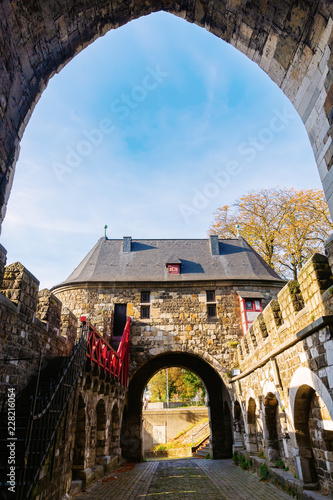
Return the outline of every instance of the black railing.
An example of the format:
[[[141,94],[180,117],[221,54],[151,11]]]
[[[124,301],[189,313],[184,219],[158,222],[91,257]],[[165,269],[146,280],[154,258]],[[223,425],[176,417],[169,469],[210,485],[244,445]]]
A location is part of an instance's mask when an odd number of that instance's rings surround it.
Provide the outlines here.
[[[48,454],[56,438],[57,431],[68,406],[69,401],[77,382],[82,375],[86,360],[87,340],[87,332],[83,331],[80,339],[74,348],[73,354],[67,362],[67,366],[63,367],[62,374],[53,388],[51,383],[48,391],[43,390],[39,390],[40,383],[38,376],[36,387],[36,391],[31,403],[30,415],[26,433],[24,462],[20,470],[20,474],[17,481],[18,489],[17,500],[29,500],[39,477],[41,469]]]

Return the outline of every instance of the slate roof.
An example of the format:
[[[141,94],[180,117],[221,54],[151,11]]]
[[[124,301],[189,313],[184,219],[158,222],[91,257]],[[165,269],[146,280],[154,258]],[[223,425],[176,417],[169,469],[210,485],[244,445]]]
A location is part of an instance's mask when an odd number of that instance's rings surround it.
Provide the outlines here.
[[[64,282],[54,288],[68,284],[96,282],[141,282],[145,281],[168,282],[178,282],[212,280],[247,280],[274,281],[282,283],[283,281],[264,261],[243,238],[217,240],[216,236],[214,241],[209,239],[132,239],[130,245],[131,251],[124,251],[123,240],[118,240],[101,238],[93,248],[73,272]],[[179,275],[169,275],[166,265],[171,255],[173,259],[178,258],[181,263]]]

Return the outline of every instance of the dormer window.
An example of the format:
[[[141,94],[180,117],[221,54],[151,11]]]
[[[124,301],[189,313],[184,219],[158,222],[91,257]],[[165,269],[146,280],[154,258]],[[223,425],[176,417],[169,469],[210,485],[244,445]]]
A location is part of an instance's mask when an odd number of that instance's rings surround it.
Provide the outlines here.
[[[180,265],[178,264],[168,264],[168,273],[170,274],[179,275],[180,273]]]
[[[180,274],[180,270],[181,262],[177,257],[170,257],[166,263],[166,266],[168,270],[168,274],[171,275],[178,275]]]

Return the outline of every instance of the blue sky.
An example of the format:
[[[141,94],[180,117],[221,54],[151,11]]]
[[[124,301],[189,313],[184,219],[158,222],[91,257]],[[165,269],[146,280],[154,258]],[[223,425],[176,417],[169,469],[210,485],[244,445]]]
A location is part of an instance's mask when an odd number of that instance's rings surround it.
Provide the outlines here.
[[[53,77],[37,105],[23,137],[14,183],[2,232],[2,243],[8,251],[8,263],[20,260],[41,282],[41,287],[50,287],[64,280],[103,234],[103,226],[108,224],[108,238],[122,238],[125,234],[137,238],[205,238],[212,219],[212,214],[218,206],[228,204],[252,189],[277,186],[301,188],[322,188],[305,128],[299,117],[283,93],[258,66],[238,51],[205,30],[169,14],[159,13],[139,19],[100,38],[77,56],[58,74]]]

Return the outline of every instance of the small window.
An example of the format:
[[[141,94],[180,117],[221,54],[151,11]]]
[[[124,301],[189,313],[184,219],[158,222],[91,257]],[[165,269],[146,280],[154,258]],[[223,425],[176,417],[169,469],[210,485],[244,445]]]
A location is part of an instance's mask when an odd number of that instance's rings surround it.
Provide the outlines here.
[[[150,292],[148,291],[143,291],[145,292],[141,292],[141,303],[149,303],[150,301]]]
[[[140,313],[141,319],[149,319],[150,317],[150,306],[141,306],[141,315]]]
[[[179,264],[171,265],[173,264],[168,264],[168,273],[170,274],[179,275],[180,273],[180,266]]]
[[[209,304],[207,307],[207,311],[208,317],[213,318],[211,317],[216,317],[216,304]]]
[[[255,307],[254,307],[256,311],[261,311],[261,301],[259,300],[255,300],[254,303]]]
[[[206,294],[206,298],[207,302],[215,302],[215,291],[207,291]]]
[[[249,310],[253,310],[253,302],[250,300],[246,300],[246,309]]]

